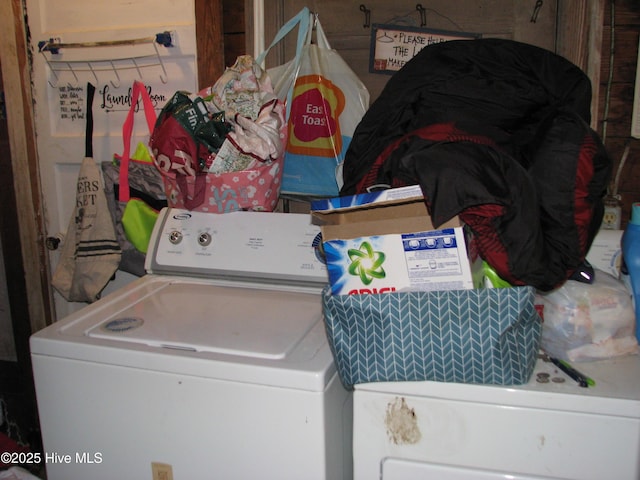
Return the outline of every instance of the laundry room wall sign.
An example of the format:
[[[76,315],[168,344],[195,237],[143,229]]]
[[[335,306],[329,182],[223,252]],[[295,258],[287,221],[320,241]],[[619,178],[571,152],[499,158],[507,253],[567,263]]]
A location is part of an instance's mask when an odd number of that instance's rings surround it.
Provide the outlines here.
[[[409,61],[426,46],[447,41],[479,38],[481,35],[476,33],[460,32],[395,25],[373,24],[372,29],[369,72],[373,73],[392,74],[401,69],[403,65]]]
[[[85,86],[69,83],[63,83],[50,88],[51,101],[49,111],[52,127],[55,133],[63,135],[80,135],[84,128],[86,95]],[[116,87],[109,82],[101,82],[96,84],[95,127],[98,135],[117,134],[130,107],[132,91],[132,83],[124,83]],[[154,108],[159,111],[173,94],[174,85],[167,86],[158,81],[145,84]],[[117,117],[108,119],[108,114]]]

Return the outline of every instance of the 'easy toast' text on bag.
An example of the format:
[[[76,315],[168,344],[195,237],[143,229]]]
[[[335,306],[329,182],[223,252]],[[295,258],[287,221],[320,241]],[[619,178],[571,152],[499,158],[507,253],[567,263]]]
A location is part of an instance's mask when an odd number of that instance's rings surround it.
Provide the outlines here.
[[[270,49],[298,25],[298,40],[295,58],[283,65],[268,70],[274,84],[274,89],[280,98],[287,101],[288,139],[285,157],[282,190],[285,194],[316,196],[336,196],[342,183],[339,166],[343,160],[355,129],[368,107],[369,101],[369,91],[336,50],[332,49],[317,17],[306,8],[282,27],[267,50],[256,60],[260,64]],[[311,42],[314,31],[316,43]]]

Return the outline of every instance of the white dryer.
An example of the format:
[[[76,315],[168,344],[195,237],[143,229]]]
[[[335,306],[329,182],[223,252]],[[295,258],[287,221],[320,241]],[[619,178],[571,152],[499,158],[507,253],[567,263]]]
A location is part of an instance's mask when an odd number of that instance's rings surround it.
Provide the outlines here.
[[[509,387],[433,382],[370,383],[355,386],[354,395],[354,479],[407,480],[411,479],[436,480],[504,480],[508,479],[637,480],[640,476],[640,357],[635,355],[606,361],[574,364],[574,368],[595,381],[595,385],[583,388],[550,362],[539,359],[530,382],[526,385]]]
[[[323,328],[320,291],[327,281],[326,269],[315,253],[318,231],[307,215],[241,212],[219,215],[165,209],[158,220],[147,257],[147,275],[32,336],[31,351],[48,480],[207,479],[338,479],[351,477],[352,394],[341,386]]]

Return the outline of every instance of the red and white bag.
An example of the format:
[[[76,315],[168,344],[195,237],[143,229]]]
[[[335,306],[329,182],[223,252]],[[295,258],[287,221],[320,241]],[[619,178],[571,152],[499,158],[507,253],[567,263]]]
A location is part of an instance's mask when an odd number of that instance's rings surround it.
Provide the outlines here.
[[[239,210],[274,211],[278,201],[282,176],[282,166],[287,137],[284,103],[274,95],[269,77],[250,56],[240,56],[232,67],[227,68],[216,84],[194,95],[178,91],[164,108],[159,117],[150,142],[156,164],[164,176],[168,206],[213,213],[226,213]]]

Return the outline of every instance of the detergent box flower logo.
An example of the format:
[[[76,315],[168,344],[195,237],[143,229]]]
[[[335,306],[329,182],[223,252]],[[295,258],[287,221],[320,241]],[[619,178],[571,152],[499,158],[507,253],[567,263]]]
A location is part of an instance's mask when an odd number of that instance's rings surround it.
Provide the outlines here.
[[[386,257],[383,252],[374,251],[370,243],[364,240],[359,249],[348,249],[348,256],[351,262],[348,269],[349,274],[358,276],[364,285],[370,285],[374,278],[381,279],[385,278],[386,274],[382,266]]]
[[[308,75],[298,78],[295,85],[292,99],[289,127],[289,143],[287,149],[290,153],[323,157],[337,157],[342,150],[342,137],[339,118],[345,107],[345,98],[343,92],[329,80],[319,75]]]

